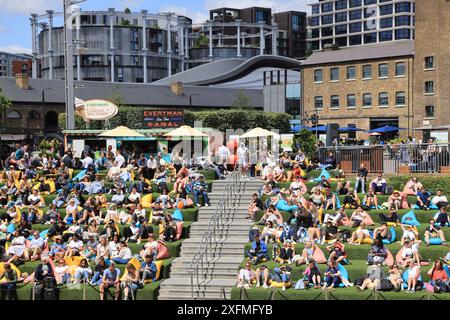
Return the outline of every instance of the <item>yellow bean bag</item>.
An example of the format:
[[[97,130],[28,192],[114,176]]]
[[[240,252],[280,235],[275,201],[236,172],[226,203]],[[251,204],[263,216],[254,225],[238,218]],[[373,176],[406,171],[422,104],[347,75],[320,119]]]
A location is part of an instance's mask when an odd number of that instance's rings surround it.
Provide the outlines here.
[[[9,243],[6,243],[5,246],[5,251],[7,251],[9,247]]]
[[[20,209],[16,207],[17,216],[16,217],[14,222],[16,223],[20,223],[22,214],[21,215],[21,211]]]
[[[270,285],[271,288],[281,288],[285,285],[284,284],[283,282],[278,282],[272,281]],[[290,288],[291,287],[291,283],[289,281],[286,285],[286,288]]]
[[[36,184],[32,189],[34,190],[38,190],[40,187],[41,183],[40,182]]]
[[[50,186],[50,194],[52,194],[56,192],[56,186],[54,181],[52,180],[47,180],[44,182]]]
[[[79,266],[81,261],[84,258],[80,256],[74,256],[72,257],[66,257],[64,258],[64,262],[69,266],[73,266],[77,267]]]
[[[370,238],[366,238],[362,239],[360,243],[363,244],[372,244],[373,242],[374,241]]]
[[[391,222],[387,222],[387,226],[389,226],[396,227],[397,225],[397,223]]]
[[[72,179],[73,175],[74,169],[69,168],[68,171],[68,175],[69,179]]]
[[[133,264],[137,271],[139,271],[141,267],[141,263],[135,258],[133,258],[128,262],[127,266],[129,264]],[[157,269],[156,275],[156,279],[158,280],[160,275],[161,269],[162,264],[163,260],[159,261],[154,261],[155,265]],[[128,276],[128,271],[126,267],[125,270],[121,278],[120,277],[120,281],[125,281],[127,276]],[[151,279],[147,279],[146,282],[147,283],[151,283],[152,281]]]
[[[151,208],[152,198],[152,194],[148,194],[144,196],[141,199],[141,204],[143,207],[144,208]]]
[[[21,273],[21,272],[15,265],[11,263],[11,267],[15,272],[16,270],[17,276],[18,277],[20,277]],[[5,270],[3,261],[1,264],[0,262],[0,274],[2,274]],[[3,281],[7,279],[3,278],[1,279],[0,280],[1,283]]]
[[[323,219],[323,207],[320,207],[318,210],[318,218],[320,223],[322,223]]]

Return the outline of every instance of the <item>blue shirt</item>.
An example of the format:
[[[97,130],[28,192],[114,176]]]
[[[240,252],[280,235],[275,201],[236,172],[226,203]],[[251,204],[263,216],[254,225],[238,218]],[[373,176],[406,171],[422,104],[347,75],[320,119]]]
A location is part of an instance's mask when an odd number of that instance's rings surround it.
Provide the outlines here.
[[[116,268],[115,267],[113,272],[112,273],[110,268],[109,270],[109,268],[104,271],[103,275],[106,279],[108,281],[115,281],[120,275],[120,269]]]
[[[417,191],[417,196],[419,197],[422,202],[426,202],[429,197],[431,196],[429,192],[428,191],[424,193],[423,194],[420,190],[418,193]]]

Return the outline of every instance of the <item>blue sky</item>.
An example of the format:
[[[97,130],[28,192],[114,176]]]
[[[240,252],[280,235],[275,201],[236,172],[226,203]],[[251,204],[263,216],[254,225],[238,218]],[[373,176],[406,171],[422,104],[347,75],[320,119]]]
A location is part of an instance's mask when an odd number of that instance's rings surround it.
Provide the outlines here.
[[[184,0],[88,0],[80,5],[83,10],[89,10],[94,9],[101,10],[105,10],[109,7],[113,7],[117,10],[122,10],[127,7],[134,11],[138,11],[145,8],[151,12],[160,12],[167,11],[176,12],[190,17],[196,22],[201,22],[207,18],[209,9],[226,6],[228,7],[241,8],[253,6],[270,7],[276,12],[291,10],[296,10],[303,11],[307,10],[306,3],[315,2],[311,0],[194,0],[188,1]],[[31,44],[31,29],[28,16],[32,13],[42,14],[47,9],[52,9],[58,12],[62,11],[62,6],[63,0],[0,0],[0,51],[19,52],[30,52]]]

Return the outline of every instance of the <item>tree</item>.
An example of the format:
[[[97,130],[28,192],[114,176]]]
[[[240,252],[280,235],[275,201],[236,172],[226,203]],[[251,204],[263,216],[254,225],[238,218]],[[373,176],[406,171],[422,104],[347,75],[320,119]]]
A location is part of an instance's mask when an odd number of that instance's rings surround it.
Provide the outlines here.
[[[308,158],[314,157],[313,156],[316,151],[316,139],[315,135],[311,132],[305,129],[303,129],[297,134],[296,135],[294,139],[294,150],[296,153],[299,149],[303,151]]]
[[[209,38],[204,35],[200,35],[198,39],[196,41],[194,46],[197,48],[202,47],[209,46]]]
[[[131,11],[128,7],[124,9],[124,13],[129,14],[131,13]]]
[[[3,127],[5,130],[6,124],[6,113],[7,109],[11,107],[12,104],[10,99],[3,94],[2,92],[2,88],[0,88],[0,111],[2,115],[3,121]]]
[[[122,106],[124,103],[124,98],[120,91],[120,90],[119,86],[116,85],[113,90],[111,95],[108,100],[115,104],[118,107]]]
[[[246,95],[244,90],[241,90],[236,93],[236,98],[234,102],[233,103],[233,107],[237,109],[253,109],[253,107],[251,104],[251,99],[250,97]]]

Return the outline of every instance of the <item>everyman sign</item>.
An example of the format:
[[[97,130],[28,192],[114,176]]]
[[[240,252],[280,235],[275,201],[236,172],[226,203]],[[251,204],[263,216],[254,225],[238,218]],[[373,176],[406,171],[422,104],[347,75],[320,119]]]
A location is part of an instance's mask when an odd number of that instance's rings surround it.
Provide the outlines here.
[[[182,126],[184,123],[184,114],[183,110],[143,110],[143,123],[144,127],[152,129],[153,128],[174,128]]]

